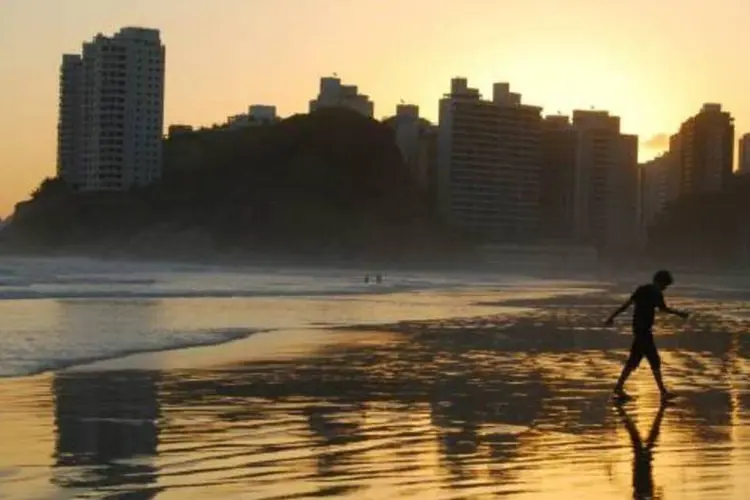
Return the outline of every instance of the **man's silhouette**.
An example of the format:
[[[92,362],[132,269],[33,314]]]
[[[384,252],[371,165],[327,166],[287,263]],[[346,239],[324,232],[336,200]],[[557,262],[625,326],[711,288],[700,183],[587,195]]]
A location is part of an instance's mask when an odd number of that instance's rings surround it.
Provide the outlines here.
[[[652,451],[658,438],[662,421],[665,411],[667,405],[661,404],[655,417],[645,444],[643,443],[639,432],[636,426],[625,410],[621,405],[617,405],[617,410],[628,433],[630,438],[633,451],[633,468],[632,472],[633,494],[633,498],[639,500],[652,500],[654,492],[652,462]]]
[[[688,317],[688,313],[670,308],[664,303],[663,291],[674,282],[670,271],[662,270],[655,273],[651,283],[640,286],[632,294],[629,299],[606,320],[605,325],[611,326],[615,318],[634,303],[634,309],[632,323],[634,338],[629,356],[614,389],[615,395],[621,399],[630,399],[629,395],[624,392],[624,385],[630,375],[639,365],[644,355],[648,361],[663,399],[673,398],[664,385],[661,372],[661,360],[655,344],[652,330],[655,317],[655,309],[686,318]]]

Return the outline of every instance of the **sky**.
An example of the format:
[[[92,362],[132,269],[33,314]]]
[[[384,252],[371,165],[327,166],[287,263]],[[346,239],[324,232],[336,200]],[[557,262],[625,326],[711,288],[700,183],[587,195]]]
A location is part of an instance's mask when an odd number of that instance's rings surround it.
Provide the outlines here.
[[[224,121],[227,116],[244,112],[250,104],[275,104],[282,116],[307,111],[307,102],[317,94],[319,78],[336,73],[347,83],[356,85],[373,99],[377,118],[393,114],[399,100],[420,105],[423,117],[436,121],[438,99],[449,90],[451,77],[464,76],[489,97],[493,81],[507,81],[526,103],[544,106],[544,114],[570,113],[572,109],[605,109],[622,117],[623,131],[641,136],[641,161],[658,154],[683,120],[696,113],[704,102],[719,102],[735,116],[737,138],[750,128],[750,41],[750,0],[737,0],[517,0],[0,0],[0,216],[11,214],[14,204],[24,199],[43,178],[55,174],[59,63],[63,54],[80,52],[82,43],[100,33],[110,35],[125,25],[159,28],[167,48],[165,124],[207,125]]]

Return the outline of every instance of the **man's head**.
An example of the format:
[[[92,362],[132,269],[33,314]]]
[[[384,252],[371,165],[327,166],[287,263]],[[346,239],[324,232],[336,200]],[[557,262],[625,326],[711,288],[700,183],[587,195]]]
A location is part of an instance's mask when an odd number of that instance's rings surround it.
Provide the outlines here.
[[[654,274],[653,279],[653,283],[661,290],[663,290],[670,286],[673,282],[673,278],[670,272],[666,270],[659,270]]]

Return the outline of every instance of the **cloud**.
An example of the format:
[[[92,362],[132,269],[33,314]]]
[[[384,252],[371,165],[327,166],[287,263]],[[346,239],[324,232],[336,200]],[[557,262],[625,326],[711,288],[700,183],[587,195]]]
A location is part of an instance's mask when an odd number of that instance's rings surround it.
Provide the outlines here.
[[[662,133],[658,133],[646,139],[642,142],[643,146],[647,149],[654,150],[664,150],[668,149],[669,145],[670,138],[669,134]]]

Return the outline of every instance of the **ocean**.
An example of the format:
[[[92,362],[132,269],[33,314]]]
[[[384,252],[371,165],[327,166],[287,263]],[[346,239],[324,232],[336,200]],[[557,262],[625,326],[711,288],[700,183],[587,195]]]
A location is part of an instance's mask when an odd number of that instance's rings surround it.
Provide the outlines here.
[[[473,294],[490,290],[512,292],[516,290],[548,287],[550,282],[521,275],[469,273],[386,272],[382,283],[365,283],[364,276],[382,271],[298,268],[288,269],[110,261],[79,258],[6,258],[0,258],[0,317],[2,321],[2,341],[0,345],[0,377],[28,375],[127,354],[220,343],[244,337],[259,331],[301,328],[317,324],[384,323],[400,319],[417,319],[458,313],[448,297],[435,298],[427,303],[419,300],[420,293],[439,290],[448,293],[471,289]],[[389,307],[359,307],[362,295],[377,297]],[[414,291],[408,303],[397,303],[390,295]],[[558,286],[574,286],[564,282],[554,282]]]

